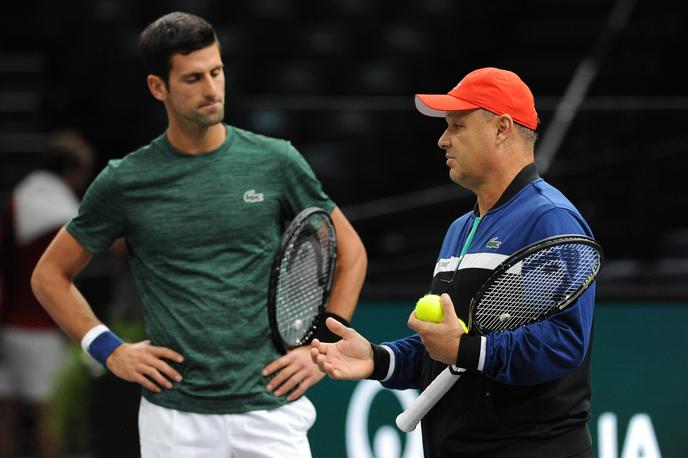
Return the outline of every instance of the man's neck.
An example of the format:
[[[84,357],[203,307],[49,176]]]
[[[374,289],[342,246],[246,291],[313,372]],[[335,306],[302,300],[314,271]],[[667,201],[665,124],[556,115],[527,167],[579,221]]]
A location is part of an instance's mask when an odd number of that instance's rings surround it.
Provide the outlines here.
[[[170,122],[166,135],[170,143],[176,150],[186,154],[205,154],[218,148],[225,142],[226,136],[226,129],[223,123],[220,123],[207,127],[200,128],[195,126],[182,126],[176,123]]]
[[[494,184],[487,189],[476,194],[478,206],[479,216],[484,216],[495,204],[499,199],[508,186],[511,181],[497,185],[498,184]]]

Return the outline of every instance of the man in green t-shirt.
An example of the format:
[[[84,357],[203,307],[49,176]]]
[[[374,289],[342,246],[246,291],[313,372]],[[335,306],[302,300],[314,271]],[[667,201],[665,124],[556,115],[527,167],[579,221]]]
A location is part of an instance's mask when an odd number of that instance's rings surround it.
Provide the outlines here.
[[[337,272],[326,313],[346,324],[352,317],[365,274],[367,259],[360,237],[326,194],[305,160],[288,141],[269,138],[221,123],[224,117],[224,74],[219,44],[212,26],[198,16],[173,12],[151,23],[141,34],[141,47],[150,70],[147,81],[151,94],[165,105],[169,129],[149,144],[117,160],[111,160],[87,190],[77,215],[60,231],[37,265],[31,282],[37,298],[65,332],[118,377],[143,385],[139,420],[142,457],[309,457],[310,451],[306,433],[316,418],[313,406],[302,394],[324,376],[310,360],[308,347],[301,347],[281,356],[271,344],[266,302],[270,268],[285,223],[306,207],[319,206],[331,213],[338,238]],[[121,236],[127,241],[132,271],[144,306],[147,341],[126,344],[98,320],[72,280],[93,257],[105,252]],[[322,329],[318,339],[337,339],[328,330]]]

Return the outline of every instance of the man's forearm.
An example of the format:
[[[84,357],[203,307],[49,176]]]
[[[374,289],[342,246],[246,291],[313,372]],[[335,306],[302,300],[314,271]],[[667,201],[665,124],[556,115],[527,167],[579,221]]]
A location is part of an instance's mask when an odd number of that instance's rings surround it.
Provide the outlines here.
[[[53,319],[64,331],[70,337],[78,343],[86,333],[101,322],[95,316],[89,304],[74,284],[72,279],[56,272],[51,272],[50,266],[43,266],[39,265],[32,276],[31,283],[34,294],[40,303]]]
[[[328,303],[327,311],[335,314],[350,321],[353,316],[354,311],[358,302],[360,292],[365,278],[367,266],[367,257],[363,245],[359,242],[356,246],[350,247],[338,258],[332,290]]]
[[[360,292],[365,278],[367,266],[367,256],[364,245],[353,227],[338,207],[331,212],[337,236],[337,260],[334,280],[328,304],[327,311],[350,321],[358,302]]]

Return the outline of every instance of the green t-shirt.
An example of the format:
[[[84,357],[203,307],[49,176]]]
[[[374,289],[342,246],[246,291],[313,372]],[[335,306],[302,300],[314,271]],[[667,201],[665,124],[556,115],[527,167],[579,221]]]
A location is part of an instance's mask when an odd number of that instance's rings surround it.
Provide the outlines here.
[[[260,374],[264,366],[280,356],[271,342],[267,309],[267,293],[270,269],[286,222],[305,207],[318,206],[331,213],[335,205],[324,192],[306,161],[289,142],[265,137],[227,125],[227,141],[217,150],[202,155],[187,155],[174,150],[164,134],[151,143],[119,160],[112,160],[92,183],[82,202],[78,215],[68,223],[67,229],[93,256],[105,252],[119,236],[126,238],[132,271],[143,303],[146,333],[154,345],[165,346],[180,352],[186,360],[180,365],[173,364],[185,378],[157,395],[144,389],[144,397],[155,404],[183,411],[224,414],[277,407],[285,402],[265,390],[267,379]]]

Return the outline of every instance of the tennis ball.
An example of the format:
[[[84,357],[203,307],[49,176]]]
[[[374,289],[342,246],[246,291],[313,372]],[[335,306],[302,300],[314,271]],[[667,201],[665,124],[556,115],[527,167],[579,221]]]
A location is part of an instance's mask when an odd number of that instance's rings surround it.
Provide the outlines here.
[[[427,294],[419,299],[415,308],[416,317],[420,320],[434,322],[442,322],[444,315],[439,295],[431,294]]]
[[[427,294],[418,300],[415,310],[417,318],[424,321],[429,321],[437,323],[443,321],[444,315],[439,295]],[[459,322],[465,334],[469,332],[467,327],[464,321],[458,318]]]

